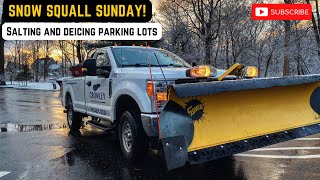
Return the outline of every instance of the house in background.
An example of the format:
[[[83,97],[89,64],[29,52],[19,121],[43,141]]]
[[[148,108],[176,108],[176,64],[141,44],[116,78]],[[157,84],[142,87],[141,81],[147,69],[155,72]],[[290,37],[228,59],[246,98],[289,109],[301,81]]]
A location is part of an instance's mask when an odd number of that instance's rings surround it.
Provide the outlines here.
[[[57,77],[61,76],[62,66],[63,65],[56,63],[58,64],[51,64],[48,68],[48,75],[51,76]]]
[[[35,80],[35,81],[39,81],[42,77],[44,79],[42,80],[46,80],[48,76],[49,72],[49,67],[53,65],[57,65],[57,62],[52,58],[37,58],[31,65],[32,73]]]

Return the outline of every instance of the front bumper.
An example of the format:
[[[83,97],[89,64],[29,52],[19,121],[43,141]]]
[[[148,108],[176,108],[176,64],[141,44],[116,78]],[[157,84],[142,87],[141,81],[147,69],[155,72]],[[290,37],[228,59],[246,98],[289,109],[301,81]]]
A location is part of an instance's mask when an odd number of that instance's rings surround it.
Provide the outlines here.
[[[158,127],[157,116],[158,115],[154,114],[141,113],[141,118],[143,127],[146,133],[149,137],[158,137]]]

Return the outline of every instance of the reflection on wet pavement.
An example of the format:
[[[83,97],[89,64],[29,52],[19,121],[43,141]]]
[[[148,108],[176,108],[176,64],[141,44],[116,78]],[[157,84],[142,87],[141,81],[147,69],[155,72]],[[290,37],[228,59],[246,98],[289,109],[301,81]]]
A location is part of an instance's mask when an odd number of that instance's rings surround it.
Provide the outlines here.
[[[129,164],[122,156],[121,150],[116,136],[117,135],[105,132],[90,132],[83,128],[81,136],[73,137],[70,132],[68,137],[72,140],[71,150],[59,158],[52,161],[57,162],[65,166],[72,166],[72,169],[80,169],[90,167],[94,172],[94,176],[109,179],[212,179],[212,177],[220,179],[243,179],[242,170],[234,170],[235,165],[234,164],[235,160],[231,157],[222,159],[208,163],[204,163],[200,165],[190,165],[168,172],[165,169],[161,156],[150,150],[148,154],[142,162],[135,164]],[[90,178],[91,175],[80,174],[85,178]]]
[[[36,90],[24,90],[4,88],[0,88],[0,124],[10,123],[15,124],[33,125],[52,124],[60,124],[65,122],[65,114],[63,114],[63,108],[60,101],[59,92],[46,91]]]
[[[90,131],[86,128],[81,130],[81,136],[72,136],[67,129],[58,129],[49,131],[13,133],[0,133],[0,170],[12,172],[3,179],[87,179],[213,179],[243,179],[241,167],[237,171],[234,164],[235,160],[232,158],[226,158],[208,163],[183,167],[166,173],[161,156],[150,151],[142,162],[135,164],[129,164],[123,157],[116,135],[117,134],[99,131]]]
[[[67,126],[65,123],[59,124],[52,124],[34,125],[29,125],[15,124],[8,123],[4,124],[0,124],[1,130],[0,128],[0,132],[21,132],[38,131],[49,130],[56,129],[60,129],[67,128]]]

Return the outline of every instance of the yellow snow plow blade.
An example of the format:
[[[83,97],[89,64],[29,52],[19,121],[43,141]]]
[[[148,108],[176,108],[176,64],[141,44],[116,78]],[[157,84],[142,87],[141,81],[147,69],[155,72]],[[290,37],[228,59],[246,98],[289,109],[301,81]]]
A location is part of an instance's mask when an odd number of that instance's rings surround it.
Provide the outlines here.
[[[250,90],[234,92],[227,92],[213,95],[188,97],[179,99],[172,88],[169,99],[179,104],[182,108],[186,109],[188,114],[193,117],[194,123],[194,135],[193,140],[187,151],[192,151],[209,147],[259,136],[304,126],[320,122],[319,116],[314,112],[310,106],[310,98],[312,93],[319,85],[319,83],[311,83],[309,84],[283,87],[276,87],[265,89]]]
[[[168,148],[175,153],[174,148],[175,144],[179,146],[181,156],[181,147],[186,149],[184,153],[186,160],[192,163],[202,162],[269,145],[317,133],[320,133],[320,90],[320,76],[304,76],[283,78],[261,79],[198,83],[176,85],[169,90],[169,102],[160,115],[160,131],[162,138],[162,145],[165,153],[167,153],[166,146],[174,145]],[[173,168],[178,165],[170,165]],[[173,153],[167,157],[172,157]]]

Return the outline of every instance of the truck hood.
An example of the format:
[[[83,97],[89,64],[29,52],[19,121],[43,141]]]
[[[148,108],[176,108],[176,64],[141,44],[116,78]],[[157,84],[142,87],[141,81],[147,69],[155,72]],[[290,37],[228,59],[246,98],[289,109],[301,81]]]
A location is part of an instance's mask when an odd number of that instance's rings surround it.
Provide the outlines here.
[[[190,78],[186,76],[186,70],[189,68],[181,68],[167,67],[163,67],[162,70],[158,67],[152,67],[151,70],[153,77],[156,80],[163,80],[165,75],[165,78],[168,80],[172,80]],[[145,76],[147,80],[149,77],[150,79],[150,69],[147,67],[142,67],[136,68],[136,67],[134,68],[122,68],[122,73],[129,73],[134,75],[135,74],[141,76]],[[163,70],[163,74],[162,73]],[[164,74],[164,76],[162,75]]]
[[[186,76],[186,70],[190,69],[188,68],[181,68],[167,67],[163,67],[162,70],[158,67],[152,67],[151,69],[154,80],[164,80],[164,76],[165,76],[166,80],[173,80],[191,78]],[[147,67],[138,67],[140,68],[134,67],[136,68],[124,68],[120,69],[119,73],[129,73],[133,77],[138,76],[146,79],[150,79],[150,69]],[[217,77],[221,76],[226,70],[221,69],[217,69]],[[162,73],[163,70],[163,74]]]

